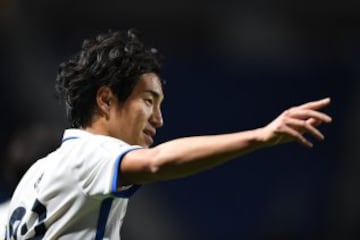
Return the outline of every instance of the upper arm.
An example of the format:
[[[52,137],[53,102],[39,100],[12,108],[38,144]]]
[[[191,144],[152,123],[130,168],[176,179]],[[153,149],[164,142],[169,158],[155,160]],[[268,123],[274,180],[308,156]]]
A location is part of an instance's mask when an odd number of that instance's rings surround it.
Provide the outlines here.
[[[154,172],[156,172],[154,161],[155,149],[148,149],[142,148],[131,151],[127,152],[123,157],[122,161],[119,165],[119,170],[121,175],[118,179],[118,187],[134,184],[141,184],[150,182],[154,181]]]

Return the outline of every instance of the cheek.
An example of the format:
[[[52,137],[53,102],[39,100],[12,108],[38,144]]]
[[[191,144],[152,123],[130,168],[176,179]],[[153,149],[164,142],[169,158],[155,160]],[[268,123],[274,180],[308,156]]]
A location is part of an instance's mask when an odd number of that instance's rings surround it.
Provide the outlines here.
[[[148,124],[149,119],[151,115],[151,112],[150,111],[146,109],[142,109],[139,113],[137,117],[138,124],[144,127]]]
[[[138,131],[142,131],[146,126],[148,122],[151,115],[151,110],[150,110],[147,108],[141,107],[143,108],[137,108],[132,111],[132,116],[130,121],[133,122],[129,124],[132,124],[134,126],[136,126],[136,128]]]

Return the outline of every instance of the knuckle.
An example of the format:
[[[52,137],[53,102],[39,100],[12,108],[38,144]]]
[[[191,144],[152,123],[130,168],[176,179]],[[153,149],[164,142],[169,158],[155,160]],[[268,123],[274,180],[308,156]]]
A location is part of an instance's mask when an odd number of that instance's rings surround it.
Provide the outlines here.
[[[294,113],[295,110],[296,112],[296,107],[292,107],[287,110],[286,111],[286,115],[289,116]]]
[[[304,127],[307,127],[308,125],[306,120],[305,119],[302,123]]]
[[[290,119],[288,118],[284,118],[282,122],[283,125],[289,125],[290,121]]]

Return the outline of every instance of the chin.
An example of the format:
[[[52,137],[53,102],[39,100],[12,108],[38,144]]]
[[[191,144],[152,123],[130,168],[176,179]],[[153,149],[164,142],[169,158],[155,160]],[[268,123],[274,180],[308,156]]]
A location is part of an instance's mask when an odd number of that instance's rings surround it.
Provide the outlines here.
[[[145,141],[141,141],[143,142],[139,142],[136,144],[134,145],[138,145],[145,148],[149,148],[152,144],[153,143],[148,143]]]
[[[147,148],[151,147],[152,143],[146,143],[142,144],[143,147]]]

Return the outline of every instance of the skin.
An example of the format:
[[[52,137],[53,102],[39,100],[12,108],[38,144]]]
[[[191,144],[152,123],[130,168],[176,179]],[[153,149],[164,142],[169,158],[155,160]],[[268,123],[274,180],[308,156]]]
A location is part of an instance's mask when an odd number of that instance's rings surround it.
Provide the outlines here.
[[[97,134],[107,135],[116,138],[120,139],[132,145],[139,145],[144,147],[148,147],[153,143],[153,139],[156,134],[156,130],[163,125],[163,120],[161,110],[161,106],[164,96],[159,77],[153,73],[147,73],[142,75],[139,81],[126,101],[122,103],[119,102],[117,98],[113,93],[110,88],[103,86],[97,92],[97,103],[100,111],[89,126],[84,129],[88,131]]]
[[[140,184],[184,177],[198,173],[217,166],[237,157],[260,149],[294,141],[310,148],[314,145],[304,136],[305,133],[322,141],[324,137],[317,127],[323,123],[331,123],[331,116],[319,111],[330,104],[330,97],[292,107],[286,110],[264,127],[251,130],[226,134],[180,138],[163,143],[155,147],[149,148],[152,143],[157,128],[161,127],[163,123],[160,107],[164,97],[160,81],[157,75],[153,73],[148,73],[142,75],[130,96],[124,103],[120,103],[108,87],[100,87],[97,93],[97,104],[100,111],[94,117],[91,123],[85,130],[97,134],[107,135],[118,138],[131,144],[144,146],[145,148],[129,152],[124,157],[120,166],[121,178],[118,182],[119,187],[131,184]]]

